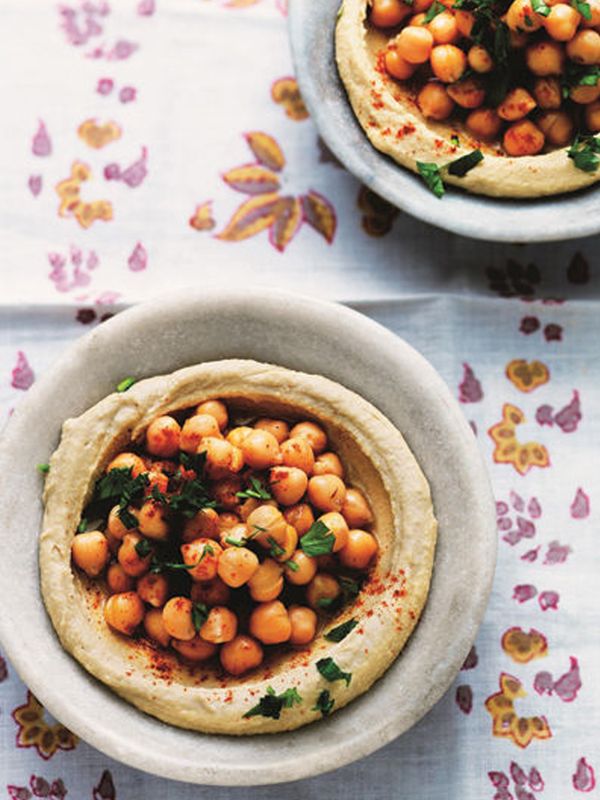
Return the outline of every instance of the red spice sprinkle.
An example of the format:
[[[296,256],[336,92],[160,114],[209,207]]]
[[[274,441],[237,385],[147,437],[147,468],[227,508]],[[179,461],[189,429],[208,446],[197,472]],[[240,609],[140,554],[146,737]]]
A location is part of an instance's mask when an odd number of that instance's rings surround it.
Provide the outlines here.
[[[367,613],[366,617],[372,617],[374,613],[374,612],[371,608]]]
[[[405,136],[414,133],[417,128],[411,123],[405,125],[396,132],[396,138],[401,139]]]
[[[383,136],[386,136],[391,134],[391,128],[387,127],[381,132]]]
[[[226,703],[229,703],[233,701],[233,692],[230,690],[229,690],[226,695],[224,699],[225,704]]]

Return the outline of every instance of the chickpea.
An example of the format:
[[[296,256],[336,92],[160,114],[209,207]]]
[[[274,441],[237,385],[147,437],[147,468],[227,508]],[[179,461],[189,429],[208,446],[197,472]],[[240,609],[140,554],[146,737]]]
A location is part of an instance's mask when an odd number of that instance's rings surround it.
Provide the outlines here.
[[[344,482],[338,477],[334,475],[319,475],[311,478],[308,483],[308,497],[311,504],[321,511],[340,511],[343,505],[346,493],[346,488]]]
[[[489,52],[481,45],[475,45],[471,46],[468,52],[467,57],[468,64],[471,69],[478,73],[484,74],[490,72],[494,66],[494,62]]]
[[[254,429],[244,438],[241,444],[241,449],[244,457],[245,463],[254,469],[262,470],[279,463],[281,457],[279,443],[273,434],[266,430]]]
[[[536,155],[543,149],[545,140],[544,135],[540,129],[533,123],[529,120],[521,120],[508,128],[504,134],[503,143],[504,148],[509,156],[517,156]]]
[[[470,37],[475,20],[475,16],[472,12],[459,10],[455,14],[458,30],[461,35],[466,38]]]
[[[203,437],[221,438],[220,428],[217,421],[214,416],[207,414],[200,414],[188,418],[184,423],[181,431],[179,447],[182,451],[189,453],[196,453]]]
[[[204,661],[214,656],[218,648],[211,642],[202,639],[199,635],[195,635],[191,640],[181,640],[173,639],[171,643],[173,648],[186,660],[192,662],[199,662]]]
[[[557,42],[549,40],[540,40],[528,46],[526,52],[526,61],[528,69],[536,76],[545,77],[562,74],[564,69],[565,55],[563,46]]]
[[[306,503],[301,503],[287,508],[282,512],[287,523],[291,525],[296,529],[298,536],[303,536],[311,527],[315,520],[311,507]]]
[[[426,62],[430,56],[434,42],[433,36],[429,30],[424,27],[408,26],[403,29],[395,40],[397,50],[400,56],[411,64],[421,64]]]
[[[144,607],[141,599],[134,591],[111,595],[107,600],[104,607],[104,616],[105,620],[110,627],[126,635],[131,636],[144,617]]]
[[[110,552],[108,542],[104,534],[99,531],[90,531],[76,535],[72,541],[71,548],[72,557],[75,564],[90,577],[97,577],[104,569],[110,558]]]
[[[128,575],[118,563],[113,563],[108,567],[106,579],[108,588],[112,594],[119,594],[132,591],[134,587],[134,582],[132,577]]]
[[[165,458],[169,458],[176,455],[179,449],[181,428],[177,421],[172,416],[161,416],[152,421],[148,427],[146,433],[146,449],[150,454]]]
[[[412,7],[413,13],[418,12],[416,13],[421,13],[427,11],[431,6],[434,0],[414,0]],[[425,15],[423,13],[423,18]]]
[[[289,506],[297,504],[305,494],[308,484],[308,477],[303,471],[295,467],[282,466],[271,468],[269,475],[269,488],[275,500],[281,505]]]
[[[219,515],[214,509],[210,508],[200,509],[192,518],[186,520],[183,529],[182,540],[185,544],[199,538],[204,538],[215,539],[218,537],[220,520]]]
[[[231,594],[230,589],[218,576],[212,580],[204,582],[196,582],[192,584],[190,595],[193,603],[200,603],[209,606],[223,606],[228,604]]]
[[[255,498],[247,498],[242,504],[238,506],[237,511],[242,520],[246,522],[252,512],[257,509],[261,505],[270,505],[277,508],[277,504],[275,500],[266,501]]]
[[[369,19],[374,26],[382,28],[393,27],[401,23],[406,16],[411,13],[411,7],[400,0],[373,0]]]
[[[235,637],[237,632],[238,622],[236,614],[225,606],[216,606],[210,609],[207,619],[201,627],[199,631],[201,638],[214,644],[221,644],[230,641]]]
[[[315,459],[313,450],[307,438],[301,437],[292,437],[281,445],[282,464],[286,466],[299,468],[308,475],[312,473]]]
[[[284,537],[275,541],[276,547],[272,543],[271,553],[277,561],[284,562],[291,558],[298,544],[298,535],[294,527],[288,524],[286,527]]]
[[[246,524],[238,522],[238,524],[234,525],[230,528],[224,529],[220,532],[219,538],[221,546],[225,549],[235,548],[235,547],[240,546],[247,542],[250,536],[250,532]],[[239,544],[232,544],[231,541],[237,542]]]
[[[167,510],[163,505],[152,500],[149,500],[144,503],[136,514],[138,521],[138,529],[146,537],[156,540],[166,540],[169,535],[169,525],[167,521]]]
[[[107,531],[116,539],[121,540],[128,531],[134,529],[128,529],[121,520],[118,513],[119,511],[119,506],[115,505],[109,513],[107,523]],[[131,509],[127,509],[132,513]]]
[[[268,541],[269,537],[273,537],[277,541],[285,537],[287,524],[281,512],[275,507],[271,505],[261,505],[249,515],[246,523],[253,539],[264,547],[270,547]]]
[[[526,47],[529,42],[529,38],[527,33],[522,32],[513,30],[509,30],[509,43],[511,48],[515,50],[522,49]]]
[[[502,103],[498,106],[497,111],[500,118],[507,121],[514,121],[519,120],[527,116],[536,106],[535,100],[527,90],[521,87],[516,87],[508,92]]]
[[[594,30],[588,29],[578,31],[572,39],[566,44],[566,51],[570,60],[576,63],[586,65],[595,65],[600,64],[600,33]]]
[[[574,133],[574,123],[570,115],[565,111],[557,110],[559,111],[546,111],[541,113],[537,118],[536,123],[545,136],[547,143],[558,147],[562,147],[570,144],[573,139]]]
[[[121,545],[121,541],[115,537],[107,530],[105,534],[111,554],[116,557],[119,549]]]
[[[571,6],[564,3],[558,3],[550,8],[550,13],[544,19],[544,26],[549,36],[558,41],[566,42],[572,39],[576,32],[581,18],[578,12]]]
[[[582,19],[582,26],[585,28],[598,28],[600,25],[600,0],[587,0],[587,3],[590,10],[591,15],[591,19]]]
[[[219,534],[224,531],[228,531],[232,529],[236,525],[240,524],[240,519],[235,513],[229,512],[224,512],[219,515],[218,528]]]
[[[237,588],[248,582],[259,566],[259,561],[255,553],[244,547],[232,547],[225,550],[219,559],[218,566],[218,575],[224,583],[233,588]]]
[[[240,426],[230,430],[226,437],[226,440],[236,447],[241,448],[242,443],[247,436],[253,431],[253,428],[246,426]]]
[[[314,454],[318,455],[326,450],[328,441],[327,436],[323,428],[315,423],[309,421],[305,421],[296,424],[290,431],[290,439],[298,437],[305,439],[310,446]]]
[[[316,633],[317,621],[317,614],[310,608],[297,605],[292,605],[289,609],[288,613],[291,624],[291,633],[289,641],[294,645],[303,645],[307,644],[314,639]]]
[[[527,33],[532,33],[539,29],[542,25],[542,18],[532,9],[531,0],[513,0],[506,14],[506,23],[512,31]]]
[[[417,104],[422,114],[427,118],[441,121],[447,119],[451,114],[454,108],[454,103],[443,84],[434,81],[430,81],[421,88],[416,98]]]
[[[593,133],[597,133],[600,132],[600,100],[587,105],[585,109],[585,119],[587,128]]]
[[[447,90],[450,97],[461,107],[467,109],[473,109],[482,105],[485,98],[485,90],[480,81],[476,78],[467,78],[449,86]]]
[[[539,107],[543,109],[560,109],[562,102],[562,92],[560,82],[556,77],[548,77],[546,78],[537,78],[534,84],[534,95]]]
[[[342,563],[347,567],[354,569],[363,570],[367,568],[378,550],[378,546],[377,541],[373,535],[363,530],[357,529],[353,529],[349,531],[347,542],[344,548],[340,551],[339,556]]]
[[[435,16],[428,24],[428,28],[431,33],[436,44],[446,44],[455,42],[459,37],[459,33],[456,19],[454,15],[451,11],[443,11]]]
[[[162,607],[165,603],[167,599],[169,591],[169,584],[167,578],[162,574],[157,574],[147,573],[138,579],[136,590],[141,599],[146,603],[156,608]]]
[[[152,460],[150,466],[150,470],[163,473],[168,476],[174,476],[180,466],[174,461],[168,459]]]
[[[287,609],[280,601],[276,600],[270,602],[262,603],[253,610],[249,619],[249,628],[251,635],[264,644],[278,644],[289,640],[292,629]]]
[[[196,631],[193,623],[192,614],[193,607],[191,599],[181,596],[171,598],[162,609],[162,618],[164,627],[167,633],[173,638],[188,641],[194,638]]]
[[[320,610],[325,610],[337,599],[341,592],[340,586],[336,578],[329,574],[319,571],[308,585],[306,591],[306,599],[308,603],[313,609]]]
[[[187,571],[193,581],[208,581],[213,579],[217,576],[218,562],[223,551],[220,545],[212,539],[200,538],[188,543],[182,545],[180,549],[184,563],[187,565],[195,565]]]
[[[196,409],[195,413],[199,415],[210,415],[216,419],[218,426],[221,431],[227,427],[228,421],[228,411],[225,403],[219,400],[208,400],[198,405]]]
[[[240,501],[236,494],[241,491],[243,487],[241,478],[236,475],[227,477],[217,481],[212,488],[213,497],[219,506],[228,509],[233,509],[237,507]]]
[[[312,557],[307,555],[303,550],[300,549],[295,551],[286,564],[284,571],[285,576],[288,582],[294,585],[305,585],[309,583],[317,573],[317,561]],[[295,570],[289,567],[289,561],[297,565]]]
[[[587,85],[582,85],[571,87],[569,95],[570,99],[576,103],[586,105],[594,102],[600,98],[600,80],[595,86]]]
[[[436,77],[441,81],[445,83],[454,83],[461,78],[467,66],[467,59],[465,53],[455,45],[448,44],[435,46],[432,50],[430,59],[433,72]]]
[[[412,64],[404,59],[398,52],[396,48],[390,48],[385,52],[384,60],[386,71],[393,77],[399,80],[407,80],[412,76],[416,69],[416,65]]]
[[[106,469],[106,473],[107,473],[115,469],[131,469],[131,476],[134,478],[146,471],[146,466],[141,457],[133,453],[125,452],[118,455],[109,463]]]
[[[143,622],[146,633],[151,639],[165,648],[169,646],[171,638],[164,626],[162,615],[162,609],[153,608],[146,612]]]
[[[220,660],[223,667],[228,673],[234,676],[239,676],[257,667],[262,663],[263,657],[263,650],[259,643],[254,639],[248,636],[242,635],[238,635],[232,640],[224,644],[220,651]]]
[[[425,19],[427,15],[424,13],[420,13],[413,15],[410,19],[408,24],[411,26],[415,26],[419,27],[425,25],[426,25]],[[414,64],[412,68],[416,68]]]
[[[492,140],[496,138],[500,130],[502,123],[497,113],[494,109],[486,108],[482,107],[471,112],[466,119],[466,126],[471,133],[479,139],[488,140]],[[368,520],[361,522],[348,520],[353,527],[357,527],[366,524],[372,520]]]
[[[148,484],[145,489],[145,494],[148,496],[152,494],[154,487],[162,493],[167,493],[169,480],[167,475],[161,472],[153,470],[147,471]]]
[[[332,552],[336,553],[344,547],[347,541],[349,528],[347,522],[341,513],[335,511],[324,514],[318,518],[318,521],[323,523],[335,537],[335,541],[333,547]]]
[[[210,437],[204,437],[198,448],[198,453],[206,453],[206,458],[205,471],[209,478],[217,480],[223,478],[228,477],[231,472],[236,473],[240,471],[244,465],[244,458],[243,451],[229,442],[220,438]]]
[[[364,495],[359,489],[353,488],[347,488],[346,495],[342,507],[341,512],[350,527],[360,527],[368,524],[372,522],[373,516],[367,500]]]
[[[151,553],[143,557],[138,554],[136,547],[144,540],[142,536],[136,533],[127,533],[124,537],[118,551],[117,557],[118,561],[125,573],[133,577],[139,577],[149,570],[152,555]]]
[[[248,585],[251,597],[257,602],[268,602],[276,599],[280,594],[283,589],[284,584],[283,573],[283,567],[273,559],[267,558],[262,562],[249,580]]]
[[[261,418],[255,422],[255,429],[265,430],[272,434],[277,440],[280,445],[289,437],[289,426],[285,421],[271,418]]]

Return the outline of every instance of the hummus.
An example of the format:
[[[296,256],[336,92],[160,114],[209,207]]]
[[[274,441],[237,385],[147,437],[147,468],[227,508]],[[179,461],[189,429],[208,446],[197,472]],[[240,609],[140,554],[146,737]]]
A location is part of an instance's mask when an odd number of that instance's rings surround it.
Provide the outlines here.
[[[422,116],[415,100],[415,93],[407,83],[393,80],[380,65],[379,56],[387,47],[388,36],[367,23],[367,0],[343,0],[336,28],[336,58],[339,72],[355,114],[373,146],[403,166],[417,173],[416,162],[435,163],[442,166],[479,148],[485,158],[463,177],[443,173],[444,182],[458,186],[470,192],[499,197],[532,198],[579,190],[600,181],[600,168],[595,173],[579,170],[567,155],[568,147],[533,156],[508,157],[497,147],[475,139],[458,119],[438,122]],[[458,136],[458,145],[451,137]]]
[[[202,732],[239,735],[291,730],[321,718],[321,712],[315,709],[320,694],[328,689],[336,711],[369,689],[398,656],[416,625],[427,598],[435,550],[436,526],[428,484],[401,434],[376,408],[354,393],[325,378],[252,361],[228,360],[211,362],[141,381],[124,393],[112,393],[76,419],[65,421],[59,446],[51,458],[44,494],[45,511],[40,542],[41,587],[45,605],[62,644],[90,673],[140,709],[168,723]],[[156,649],[143,639],[127,638],[109,629],[102,616],[107,589],[71,567],[71,543],[96,480],[116,453],[142,438],[150,422],[157,417],[217,397],[250,416],[269,414],[291,419],[310,418],[325,428],[332,446],[345,463],[349,482],[368,495],[374,518],[373,528],[379,545],[378,558],[357,598],[329,623],[321,626],[315,639],[305,649],[284,650],[256,670],[240,678],[226,677],[205,665],[185,666],[172,651]],[[244,717],[269,691],[279,695],[294,688],[303,700],[283,709],[279,719],[261,716]],[[344,680],[327,681],[315,664],[328,656],[352,678],[347,686]],[[348,619],[356,619],[357,625],[339,642],[328,641],[324,634]]]

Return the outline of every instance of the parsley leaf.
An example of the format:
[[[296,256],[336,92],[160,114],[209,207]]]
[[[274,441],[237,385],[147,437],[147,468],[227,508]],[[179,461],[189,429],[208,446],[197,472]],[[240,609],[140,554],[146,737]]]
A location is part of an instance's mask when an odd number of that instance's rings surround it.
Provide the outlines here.
[[[178,513],[189,519],[193,517],[201,510],[207,508],[214,508],[216,505],[216,501],[210,498],[207,487],[203,480],[199,478],[183,481],[180,491],[167,495],[159,491],[157,486],[154,486],[151,495],[153,499],[167,507],[171,512]]]
[[[325,634],[325,639],[331,642],[339,643],[340,642],[349,635],[352,630],[358,625],[358,621],[354,618],[352,618],[330,630],[329,632]]]
[[[49,473],[50,469],[50,465],[47,463],[42,463],[37,465],[37,469],[41,474],[45,475]]]
[[[295,688],[288,689],[279,695],[276,694],[273,688],[269,686],[266,694],[259,701],[259,703],[243,715],[244,718],[249,718],[255,716],[262,716],[275,719],[279,719],[283,709],[292,707],[293,705],[302,703],[303,699]]]
[[[550,9],[543,0],[531,0],[531,4],[533,9],[536,13],[545,17],[550,14]]]
[[[192,607],[192,622],[195,630],[197,633],[207,620],[209,612],[207,605],[200,603],[194,603]]]
[[[284,562],[284,565],[290,569],[294,572],[295,572],[299,571],[300,567],[299,566],[296,562],[291,559],[289,559]]]
[[[325,555],[331,553],[336,541],[335,536],[325,524],[321,521],[317,520],[312,524],[307,533],[302,536],[300,540],[300,548],[309,556],[314,556]]]
[[[327,657],[316,662],[316,667],[319,672],[327,681],[332,682],[339,680],[344,680],[347,686],[350,684],[352,674],[347,672],[342,671],[336,663],[331,657]]]
[[[440,170],[437,164],[433,163],[416,161],[416,165],[419,173],[430,190],[439,198],[443,197],[445,190]]]
[[[263,500],[271,500],[272,496],[263,485],[260,480],[253,476],[250,479],[251,488],[236,493],[236,497],[243,499],[249,499],[251,498]]]
[[[77,527],[77,533],[82,533],[86,531],[88,526],[88,521],[84,516]]]
[[[446,10],[444,6],[439,0],[435,0],[429,8],[423,20],[422,24],[425,25],[432,21],[436,16]]]
[[[329,716],[335,704],[335,700],[331,699],[329,690],[325,689],[320,692],[315,705],[311,710],[316,711],[320,711],[323,717]]]
[[[138,519],[128,510],[128,506],[143,497],[144,491],[149,482],[147,474],[143,473],[133,478],[131,467],[113,469],[99,479],[96,483],[92,499],[87,508],[87,517],[93,519],[104,516],[108,513],[111,506],[117,503],[119,507],[117,514],[127,529],[131,529],[137,527]]]
[[[266,539],[271,547],[270,551],[270,555],[275,558],[279,557],[285,553],[285,551],[271,535]]]
[[[568,157],[574,162],[575,167],[585,172],[592,173],[597,171],[600,164],[600,137],[584,136],[578,136],[573,143],[567,152]]]
[[[137,554],[140,558],[145,558],[152,553],[152,547],[147,539],[144,538],[135,544],[135,550]]]
[[[483,152],[477,149],[451,162],[447,167],[449,174],[459,177],[463,177],[473,168],[484,159]]]
[[[125,392],[130,388],[136,383],[136,379],[132,377],[126,377],[117,385],[116,390],[119,394]]]
[[[584,17],[586,21],[590,21],[592,18],[592,12],[589,3],[584,0],[571,0],[571,4],[573,8],[577,11]]]
[[[453,146],[457,147],[460,143],[459,136],[453,133],[450,137],[450,142],[451,142]]]

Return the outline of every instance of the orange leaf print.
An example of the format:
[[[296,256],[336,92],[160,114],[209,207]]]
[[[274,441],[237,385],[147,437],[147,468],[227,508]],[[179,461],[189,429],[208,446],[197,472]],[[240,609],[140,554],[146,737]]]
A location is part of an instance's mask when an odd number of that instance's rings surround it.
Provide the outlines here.
[[[550,459],[547,449],[542,445],[536,442],[520,443],[516,436],[516,427],[526,421],[524,414],[518,407],[506,403],[503,407],[503,420],[491,427],[488,432],[495,444],[493,458],[496,463],[507,463],[512,464],[519,474],[524,475],[534,466],[544,468],[550,466]]]
[[[545,716],[519,717],[515,710],[514,705],[514,700],[527,696],[521,682],[515,677],[506,673],[500,673],[500,691],[488,697],[485,703],[485,707],[492,717],[492,734],[497,737],[511,739],[518,747],[525,748],[535,739],[546,739],[553,736]]]
[[[46,760],[50,758],[59,750],[71,750],[75,748],[78,741],[77,737],[60,723],[50,724],[45,718],[45,709],[32,693],[28,690],[26,703],[14,709],[12,715],[18,727],[16,742],[18,747],[35,747],[42,758]]]
[[[545,636],[533,628],[527,634],[521,627],[512,627],[503,634],[501,641],[501,645],[506,654],[510,656],[516,663],[527,663],[532,660],[546,656],[548,651],[548,645]]]
[[[281,198],[275,193],[254,196],[242,203],[235,212],[226,226],[216,237],[221,240],[233,242],[238,242],[253,236],[271,226],[275,220],[277,204]]]
[[[274,102],[284,108],[287,117],[295,121],[301,121],[307,119],[309,114],[301,95],[296,79],[291,77],[286,77],[278,79],[274,82],[271,88],[271,96]]]
[[[316,192],[311,190],[309,193],[301,197],[303,216],[304,221],[306,222],[325,238],[328,243],[332,242],[334,238],[337,224],[335,212],[331,204],[323,196]]]
[[[80,198],[80,185],[91,177],[91,172],[89,167],[81,162],[75,161],[71,168],[71,176],[57,184],[55,189],[61,201],[59,206],[58,213],[60,217],[74,217],[82,228],[89,228],[95,220],[107,221],[113,219],[113,206],[108,200],[98,200],[90,202],[83,202]]]
[[[212,230],[216,224],[212,214],[212,201],[208,201],[198,205],[195,210],[194,214],[190,217],[189,222],[190,226],[196,230],[201,231],[205,231]]]
[[[110,121],[100,126],[95,119],[88,119],[81,124],[78,129],[78,135],[87,145],[95,149],[100,149],[121,136],[121,130],[117,123]]]
[[[523,359],[515,359],[508,364],[506,368],[506,374],[509,380],[522,392],[530,392],[549,381],[550,374],[547,366],[541,362],[537,361],[528,362]]]
[[[113,219],[112,205],[109,201],[103,200],[98,200],[88,203],[80,203],[73,209],[73,215],[82,228],[86,229],[90,227],[94,221],[98,220],[105,221],[109,221]]]
[[[282,170],[286,162],[284,154],[275,139],[269,135],[263,132],[250,132],[245,135],[246,141],[257,159],[261,164],[270,169],[276,171]]]
[[[279,189],[280,184],[277,175],[271,170],[255,164],[251,164],[234,168],[230,170],[222,176],[224,181],[232,188],[240,192],[252,195],[274,192]]]
[[[249,7],[257,4],[261,0],[229,0],[224,7],[237,9]]]
[[[282,197],[276,207],[276,216],[270,231],[270,240],[274,247],[281,252],[283,252],[296,233],[302,221],[302,210],[301,203],[297,197]]]

